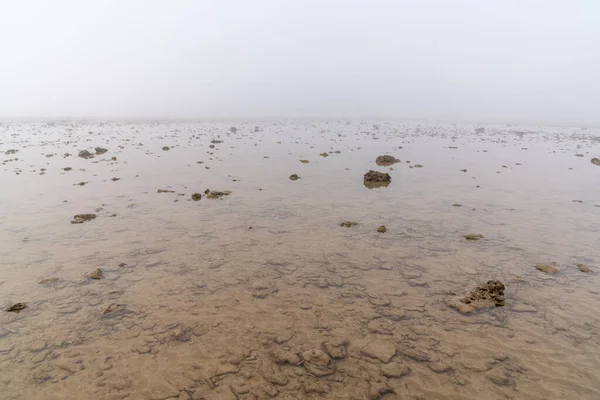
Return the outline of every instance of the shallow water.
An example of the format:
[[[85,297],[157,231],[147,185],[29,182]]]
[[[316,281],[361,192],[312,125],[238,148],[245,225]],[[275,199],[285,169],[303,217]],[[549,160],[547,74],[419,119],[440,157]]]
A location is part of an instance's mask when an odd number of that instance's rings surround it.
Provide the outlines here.
[[[600,236],[600,168],[589,161],[600,154],[599,129],[489,126],[480,134],[471,126],[329,121],[141,122],[68,122],[0,124],[0,301],[4,307],[22,301],[28,307],[20,313],[0,312],[0,398],[13,399],[290,399],[313,398],[342,399],[600,399],[600,310],[598,281]],[[464,316],[446,305],[447,299],[492,278],[505,283],[506,305]],[[347,356],[333,361],[334,373],[316,378],[296,354],[313,349],[330,349],[333,342]],[[362,175],[371,169],[390,173],[393,182],[386,188],[367,189]],[[191,194],[207,189],[233,191],[221,199],[191,200]],[[556,261],[561,272],[551,276],[535,269],[536,263]],[[375,166],[376,156],[390,153],[402,161],[390,167]],[[105,147],[109,152],[88,160],[77,157],[79,150]],[[96,220],[71,225],[74,214],[97,213]],[[104,280],[89,280],[84,275],[98,267],[104,271]],[[463,234],[483,234],[481,241],[465,241]],[[582,273],[573,263],[587,264],[593,273]],[[339,226],[345,220],[359,223],[351,228]],[[386,225],[387,233],[377,233],[379,225]],[[59,281],[38,283],[51,276]],[[175,193],[156,193],[165,188]]]

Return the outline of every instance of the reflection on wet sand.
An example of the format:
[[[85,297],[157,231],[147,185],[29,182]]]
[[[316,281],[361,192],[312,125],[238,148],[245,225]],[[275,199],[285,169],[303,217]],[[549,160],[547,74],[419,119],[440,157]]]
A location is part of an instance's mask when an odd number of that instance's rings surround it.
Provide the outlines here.
[[[479,399],[600,398],[600,369],[598,261],[600,167],[589,161],[600,155],[600,132],[591,129],[487,127],[377,123],[248,121],[244,122],[94,122],[8,123],[0,124],[1,176],[0,299],[8,310],[0,314],[0,397],[10,399],[401,399]],[[391,178],[367,180],[364,172],[373,170]],[[393,154],[396,161],[384,167],[381,155]],[[369,191],[367,182],[389,184]]]

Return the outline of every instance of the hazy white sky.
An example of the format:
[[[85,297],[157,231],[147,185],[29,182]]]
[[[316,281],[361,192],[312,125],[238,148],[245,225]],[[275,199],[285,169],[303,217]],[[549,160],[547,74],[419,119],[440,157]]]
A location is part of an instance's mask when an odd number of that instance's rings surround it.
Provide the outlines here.
[[[247,0],[0,0],[0,116],[199,117],[269,117],[286,116],[346,117],[376,117],[588,125],[600,123],[600,0],[589,0]]]

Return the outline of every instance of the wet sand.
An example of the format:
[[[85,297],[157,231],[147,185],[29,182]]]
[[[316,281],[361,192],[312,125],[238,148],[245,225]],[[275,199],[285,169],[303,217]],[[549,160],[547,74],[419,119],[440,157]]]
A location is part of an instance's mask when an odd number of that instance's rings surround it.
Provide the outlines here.
[[[331,121],[145,122],[64,122],[44,123],[5,122],[0,127],[0,306],[25,303],[22,312],[0,312],[0,399],[600,399],[600,282],[600,167],[589,161],[600,156],[600,129],[486,126],[483,133],[473,126]],[[504,305],[464,314],[448,306],[447,301],[492,279],[504,283]],[[387,187],[367,188],[362,178],[370,169],[391,174]],[[401,161],[386,167],[375,164],[376,157],[388,153]],[[558,273],[546,273],[535,266],[554,262]],[[78,214],[97,214],[94,220],[71,223]],[[214,199],[206,197],[205,190],[232,192]],[[88,150],[94,158],[77,157],[80,150]],[[101,279],[89,278],[100,267]],[[576,264],[586,265],[592,272],[583,272]],[[97,146],[109,150],[95,156]],[[467,241],[468,234],[484,236]]]

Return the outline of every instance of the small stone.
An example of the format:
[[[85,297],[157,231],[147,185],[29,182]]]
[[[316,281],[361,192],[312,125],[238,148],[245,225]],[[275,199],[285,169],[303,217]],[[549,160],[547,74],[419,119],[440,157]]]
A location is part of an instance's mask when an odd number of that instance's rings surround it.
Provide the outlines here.
[[[535,268],[542,272],[552,274],[558,273],[560,271],[557,267],[557,263],[553,262],[549,264],[537,264],[536,263]]]
[[[352,221],[344,221],[340,223],[340,226],[349,228],[350,227],[357,225],[359,223]]]
[[[387,230],[385,226],[386,225],[384,225],[380,226],[377,230],[377,232],[381,233],[385,233]]]
[[[96,269],[86,274],[86,277],[90,279],[98,280],[103,278],[104,277],[103,272],[100,268],[96,268]]]
[[[293,181],[295,181],[301,178],[296,174],[293,174],[289,176],[289,179]]]
[[[83,150],[79,152],[78,155],[80,158],[89,159],[93,158],[94,156],[95,155],[91,153],[87,150]]]
[[[484,236],[480,234],[468,234],[463,237],[467,240],[475,241],[480,239],[483,238],[484,238]]]
[[[319,155],[323,157],[327,157],[330,155],[326,152],[324,152]]]
[[[111,181],[115,182],[121,179],[121,178],[120,178],[115,177],[111,178]]]
[[[379,166],[389,166],[402,161],[399,161],[401,160],[395,158],[394,156],[388,155],[381,155],[376,158],[376,164]]]
[[[305,164],[310,162],[308,161],[310,160],[300,160],[300,162]]]
[[[591,161],[591,163],[597,166],[600,166],[600,158],[592,158]]]
[[[201,200],[202,196],[202,194],[198,193],[193,193],[191,197],[193,201],[197,201]]]
[[[588,273],[592,273],[593,271],[587,266],[583,264],[578,263],[574,264],[574,265],[578,267],[581,272]]]
[[[447,305],[463,313],[470,313],[481,309],[504,306],[505,300],[504,293],[505,287],[502,282],[495,280],[491,280],[486,283],[478,286],[463,296],[451,298],[447,301]]]
[[[24,303],[16,303],[12,305],[6,308],[5,307],[5,311],[10,312],[14,312],[19,313],[27,307]]]
[[[89,221],[93,220],[97,217],[96,214],[78,214],[80,215],[75,215],[73,221],[72,219],[71,224],[80,224]]]
[[[170,149],[170,147],[168,146],[163,146],[162,149],[164,151],[169,151]]]
[[[455,203],[451,205],[454,207],[462,207],[462,204],[458,203]]]

